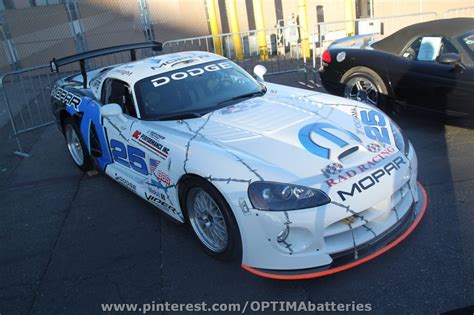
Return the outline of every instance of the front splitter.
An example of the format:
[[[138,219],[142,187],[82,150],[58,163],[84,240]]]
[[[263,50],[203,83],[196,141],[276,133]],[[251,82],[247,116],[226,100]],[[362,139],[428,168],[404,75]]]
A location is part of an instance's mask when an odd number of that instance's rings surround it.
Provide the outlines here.
[[[254,274],[262,277],[283,280],[295,280],[316,278],[329,275],[355,267],[373,259],[393,248],[406,238],[408,237],[420,222],[426,211],[428,202],[427,199],[427,194],[422,185],[418,181],[418,201],[415,205],[413,221],[408,225],[402,231],[398,231],[396,238],[388,242],[382,247],[374,246],[373,250],[368,250],[362,255],[355,259],[347,261],[343,264],[332,264],[328,266],[299,270],[272,270],[255,268],[242,264],[242,268]]]

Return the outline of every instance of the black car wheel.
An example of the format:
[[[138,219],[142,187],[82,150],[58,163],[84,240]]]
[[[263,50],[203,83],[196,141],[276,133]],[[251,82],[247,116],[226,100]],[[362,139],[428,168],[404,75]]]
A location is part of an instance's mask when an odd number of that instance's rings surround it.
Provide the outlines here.
[[[387,89],[383,81],[378,74],[370,69],[363,67],[358,67],[350,70],[343,76],[341,80],[344,86],[344,97],[369,104],[374,106],[381,107],[386,104]]]

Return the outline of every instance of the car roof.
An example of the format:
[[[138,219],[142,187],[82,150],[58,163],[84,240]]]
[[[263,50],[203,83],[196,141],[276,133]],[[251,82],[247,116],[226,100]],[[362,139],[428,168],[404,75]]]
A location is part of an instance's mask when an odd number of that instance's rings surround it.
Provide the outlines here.
[[[212,53],[195,51],[191,51],[187,52],[183,52],[160,55],[120,65],[107,72],[106,78],[115,78],[126,82],[131,86],[136,82],[142,79],[153,76],[158,74],[176,70],[187,67],[213,61],[227,60],[226,58]]]
[[[399,55],[401,52],[409,42],[421,36],[431,36],[435,35],[450,38],[460,35],[474,29],[474,18],[453,18],[451,19],[443,19],[420,23],[408,26],[377,42],[372,44],[371,47],[377,50]]]

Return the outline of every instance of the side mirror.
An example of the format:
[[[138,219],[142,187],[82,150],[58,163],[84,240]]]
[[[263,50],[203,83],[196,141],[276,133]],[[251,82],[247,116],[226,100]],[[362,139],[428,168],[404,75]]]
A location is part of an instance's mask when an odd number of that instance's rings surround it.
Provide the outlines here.
[[[267,70],[265,66],[261,65],[256,65],[253,70],[254,75],[256,76],[258,81],[263,82],[264,80],[264,75],[266,74]]]
[[[101,107],[100,112],[101,112],[101,116],[106,117],[114,117],[123,114],[122,108],[119,104],[113,103],[109,104],[107,104]]]
[[[460,55],[455,53],[446,53],[437,57],[436,61],[441,64],[448,65],[452,65],[463,70],[466,68],[462,65],[462,64]]]

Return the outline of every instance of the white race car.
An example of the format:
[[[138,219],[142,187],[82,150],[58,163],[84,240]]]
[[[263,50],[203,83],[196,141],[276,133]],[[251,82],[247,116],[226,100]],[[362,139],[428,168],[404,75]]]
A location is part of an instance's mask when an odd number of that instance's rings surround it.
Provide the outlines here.
[[[52,106],[59,128],[64,134],[71,157],[77,166],[85,171],[96,167],[179,222],[188,223],[205,251],[215,257],[225,259],[241,259],[243,268],[257,275],[280,279],[296,279],[317,277],[350,268],[379,255],[397,244],[409,234],[419,222],[426,209],[426,194],[417,181],[417,159],[414,149],[394,122],[378,109],[355,101],[301,89],[263,82],[264,67],[256,66],[255,79],[233,62],[221,56],[205,52],[187,52],[161,55],[137,61],[86,71],[83,60],[112,52],[139,49],[159,44],[153,43],[146,45],[130,45],[95,51],[51,61],[53,71],[68,63],[81,62],[81,72],[56,82],[52,92]]]

